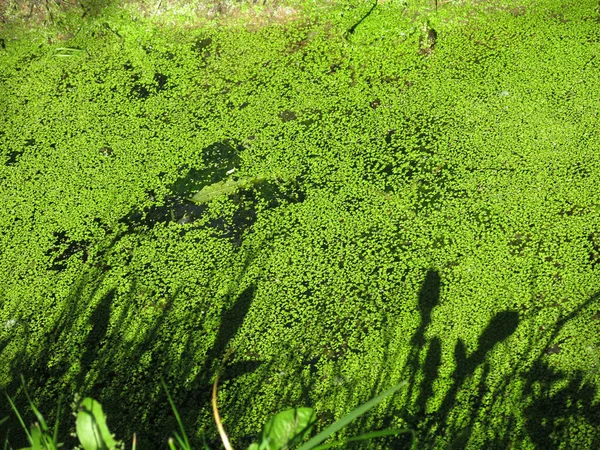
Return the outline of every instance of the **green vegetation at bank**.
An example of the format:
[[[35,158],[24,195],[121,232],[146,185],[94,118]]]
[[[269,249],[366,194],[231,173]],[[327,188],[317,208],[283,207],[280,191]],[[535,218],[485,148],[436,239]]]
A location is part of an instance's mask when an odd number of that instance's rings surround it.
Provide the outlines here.
[[[600,445],[599,371],[600,357],[600,241],[599,14],[596,0],[497,1],[489,2],[402,2],[309,5],[296,19],[249,26],[171,26],[108,3],[92,14],[63,14],[46,26],[30,29],[4,23],[0,37],[0,384],[28,425],[36,420],[24,390],[69,448],[77,444],[75,422],[65,407],[58,415],[59,398],[93,398],[102,405],[110,431],[123,440],[136,434],[139,449],[162,448],[179,425],[159,379],[165,379],[193,449],[221,445],[211,410],[211,390],[224,353],[234,350],[220,378],[219,405],[222,422],[236,448],[248,448],[270,417],[289,408],[310,407],[316,415],[315,434],[403,379],[408,385],[335,434],[339,441],[374,430],[411,429],[426,448],[594,448]],[[15,449],[29,444],[11,404],[0,402],[0,433]],[[410,448],[410,433],[371,440],[372,448]]]
[[[391,388],[352,411],[316,435],[307,440],[317,420],[313,408],[302,407],[291,408],[275,415],[264,425],[257,441],[248,446],[248,450],[275,450],[297,447],[302,444],[298,450],[322,450],[347,444],[351,442],[360,442],[382,437],[408,433],[412,434],[412,448],[416,448],[417,441],[413,429],[396,429],[378,430],[324,445],[320,444],[348,424],[406,385],[406,380]],[[106,423],[106,417],[100,404],[87,396],[82,402],[77,399],[72,406],[76,417],[76,436],[82,450],[114,450],[124,448],[124,442],[115,440]],[[32,410],[38,420],[28,430],[19,411],[10,397],[7,398],[27,436],[31,449],[48,450],[55,450],[63,446],[58,437],[58,418],[52,430],[47,424],[43,416],[33,403],[25,390]],[[190,450],[191,446],[183,425],[168,390],[167,395],[182,434],[175,432],[175,439],[169,438],[168,445],[171,450]],[[217,377],[213,386],[212,405],[215,421],[223,444],[226,450],[231,450],[232,446],[222,424],[218,410]],[[131,449],[135,450],[137,446],[137,439],[134,433]],[[161,382],[166,391],[166,386],[161,378]],[[60,400],[57,413],[60,414]],[[204,441],[203,448],[209,448]],[[5,446],[9,444],[6,437]]]

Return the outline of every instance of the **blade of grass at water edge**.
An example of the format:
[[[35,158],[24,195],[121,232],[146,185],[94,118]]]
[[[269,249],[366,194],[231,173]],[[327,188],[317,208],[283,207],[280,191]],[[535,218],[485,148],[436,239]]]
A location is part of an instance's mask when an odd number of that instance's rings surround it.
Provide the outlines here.
[[[59,420],[61,409],[63,397],[63,395],[61,395],[59,399],[57,411],[57,414],[54,429],[53,437],[53,441],[57,446],[58,438],[58,434]],[[132,450],[135,450],[135,446],[134,449]]]
[[[351,442],[366,440],[382,437],[402,434],[405,433],[411,433],[413,438],[413,444],[416,438],[414,430],[407,428],[403,429],[390,429],[370,432],[357,436],[340,441],[329,444],[322,445],[312,448],[312,450],[323,450],[328,449],[333,447]]]
[[[173,411],[185,441],[182,444],[182,439],[178,435],[178,433],[174,433],[177,439],[183,447],[184,449],[188,450],[190,449],[190,445],[182,423],[181,419],[173,401],[167,388],[166,384],[161,376],[160,380],[167,394],[168,399]]]
[[[21,379],[24,389],[26,397],[28,400],[31,408],[38,420],[41,426],[42,432],[46,433],[49,429],[42,415],[38,409],[36,407],[31,399],[25,386],[25,383],[24,378],[21,374]]]
[[[31,444],[33,440],[31,435],[24,422],[15,405],[10,397],[11,396],[6,395],[12,408],[17,416],[18,419],[26,433],[28,440],[29,440]]]
[[[309,450],[311,449],[345,426],[350,423],[358,417],[371,409],[387,397],[408,384],[408,381],[404,381],[370,400],[358,407],[342,418],[328,427],[320,433],[313,437],[297,450]]]

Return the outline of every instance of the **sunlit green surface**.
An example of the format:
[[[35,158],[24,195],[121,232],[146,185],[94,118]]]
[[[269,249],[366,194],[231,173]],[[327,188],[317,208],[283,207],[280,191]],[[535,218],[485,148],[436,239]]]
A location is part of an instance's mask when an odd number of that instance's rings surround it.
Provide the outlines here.
[[[210,382],[228,345],[236,349],[220,387],[220,411],[233,443],[247,446],[272,414],[293,406],[314,406],[321,428],[400,380],[409,379],[409,386],[340,433],[338,438],[384,427],[413,427],[425,447],[443,448],[455,439],[458,448],[526,448],[597,448],[600,443],[599,373],[600,239],[599,27],[595,1],[514,1],[476,8],[451,4],[417,13],[399,1],[380,4],[350,35],[346,33],[372,6],[321,10],[310,19],[251,30],[208,27],[171,31],[111,8],[82,23],[68,19],[78,34],[61,42],[52,28],[24,34],[10,27],[0,31],[7,47],[0,51],[0,252],[0,384],[21,406],[27,403],[19,388],[21,372],[41,411],[51,423],[60,393],[90,395],[102,403],[111,431],[125,441],[136,431],[139,448],[163,448],[176,425],[158,378],[163,374],[192,441],[204,433],[218,443],[209,405]],[[197,204],[185,201],[208,186],[231,186],[241,186]],[[61,422],[64,436],[75,426],[68,410]],[[404,438],[379,442],[382,449],[409,444]],[[429,52],[426,22],[438,32]],[[12,412],[0,403],[0,419]]]

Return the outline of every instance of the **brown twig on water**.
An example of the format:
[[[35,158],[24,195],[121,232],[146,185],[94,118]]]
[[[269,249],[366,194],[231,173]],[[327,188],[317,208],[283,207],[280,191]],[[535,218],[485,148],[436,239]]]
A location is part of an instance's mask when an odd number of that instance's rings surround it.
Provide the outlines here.
[[[212,398],[212,406],[214,418],[218,431],[224,446],[226,450],[233,450],[223,426],[218,409],[218,405],[217,404],[218,400],[217,396],[219,375],[233,349],[230,347],[229,351],[226,354],[219,368],[213,385]]]

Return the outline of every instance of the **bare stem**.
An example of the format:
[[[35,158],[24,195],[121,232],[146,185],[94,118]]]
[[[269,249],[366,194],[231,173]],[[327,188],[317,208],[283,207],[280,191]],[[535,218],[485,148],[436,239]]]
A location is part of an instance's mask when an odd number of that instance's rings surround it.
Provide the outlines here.
[[[226,450],[233,450],[223,426],[218,409],[217,400],[218,382],[220,373],[227,359],[232,351],[231,347],[228,352],[225,356],[219,368],[213,385],[212,398],[212,406],[215,423],[216,423],[221,439]]]

